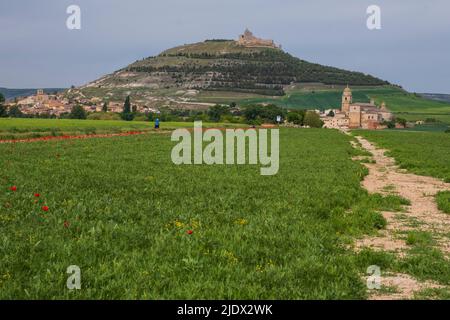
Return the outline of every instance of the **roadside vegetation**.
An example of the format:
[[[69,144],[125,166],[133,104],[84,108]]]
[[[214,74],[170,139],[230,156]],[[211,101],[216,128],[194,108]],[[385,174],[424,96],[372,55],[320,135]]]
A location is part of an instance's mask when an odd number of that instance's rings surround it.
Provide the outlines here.
[[[438,208],[444,212],[450,214],[450,190],[448,191],[439,192],[436,196],[436,201],[438,205]]]
[[[401,131],[386,130],[380,131],[358,130],[353,130],[354,134],[360,135],[375,143],[380,147],[389,150],[388,155],[392,156],[401,167],[417,174],[433,176],[444,180],[450,183],[450,168],[449,164],[450,154],[450,134],[441,132],[423,132]]]

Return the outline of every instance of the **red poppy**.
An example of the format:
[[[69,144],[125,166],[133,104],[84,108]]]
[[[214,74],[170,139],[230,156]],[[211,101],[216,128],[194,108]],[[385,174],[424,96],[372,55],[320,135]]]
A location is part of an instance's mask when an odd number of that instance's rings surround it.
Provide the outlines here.
[[[44,206],[43,205],[42,210],[47,212],[49,209],[49,207],[48,206]]]
[[[188,234],[190,235],[194,232],[192,230],[188,230],[187,233]]]
[[[69,228],[70,224],[68,221],[64,221],[64,226],[65,228]]]
[[[36,197],[40,197],[40,194],[39,193],[35,193],[34,196]]]
[[[10,186],[10,190],[14,192],[18,189],[17,188],[16,186],[12,186],[11,188]]]

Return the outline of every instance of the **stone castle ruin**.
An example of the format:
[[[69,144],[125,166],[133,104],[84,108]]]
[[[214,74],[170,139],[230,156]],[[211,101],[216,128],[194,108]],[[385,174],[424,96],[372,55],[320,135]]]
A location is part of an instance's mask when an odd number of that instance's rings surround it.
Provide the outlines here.
[[[265,47],[276,48],[280,48],[280,46],[276,45],[273,40],[271,40],[261,39],[254,36],[252,32],[247,29],[246,29],[244,33],[245,34],[240,35],[238,40],[238,44],[243,46],[250,47]]]

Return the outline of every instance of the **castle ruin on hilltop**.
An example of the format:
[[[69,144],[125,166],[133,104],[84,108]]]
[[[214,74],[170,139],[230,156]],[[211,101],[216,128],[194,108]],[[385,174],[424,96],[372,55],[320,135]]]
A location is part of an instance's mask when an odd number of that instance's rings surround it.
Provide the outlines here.
[[[240,35],[238,40],[238,44],[243,46],[250,47],[264,47],[277,48],[281,48],[281,47],[275,44],[273,40],[268,40],[255,37],[252,32],[247,29],[246,29],[244,33],[245,34]]]

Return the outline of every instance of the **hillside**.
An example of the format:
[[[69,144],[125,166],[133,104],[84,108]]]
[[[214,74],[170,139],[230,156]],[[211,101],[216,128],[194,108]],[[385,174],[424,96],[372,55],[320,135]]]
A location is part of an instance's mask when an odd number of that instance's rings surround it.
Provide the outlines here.
[[[196,90],[241,92],[274,96],[284,96],[284,86],[297,82],[307,83],[311,82],[340,85],[366,85],[371,86],[388,84],[387,82],[369,75],[311,63],[294,57],[280,49],[260,47],[247,47],[238,45],[234,40],[208,40],[204,42],[180,46],[167,50],[156,56],[137,61],[126,67],[89,84],[84,88],[111,89],[128,89],[134,91],[138,88],[145,88],[149,90],[155,90],[157,95],[168,90]]]
[[[420,96],[424,97],[424,98],[437,101],[450,103],[450,94],[446,94],[430,93],[421,93]]]

